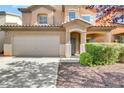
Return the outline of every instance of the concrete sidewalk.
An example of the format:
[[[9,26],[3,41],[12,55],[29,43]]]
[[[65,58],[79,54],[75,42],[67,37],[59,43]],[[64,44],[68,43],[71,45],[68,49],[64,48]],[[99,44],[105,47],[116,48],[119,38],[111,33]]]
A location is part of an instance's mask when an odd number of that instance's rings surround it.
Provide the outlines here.
[[[30,61],[41,62],[45,63],[54,62],[59,62],[60,58],[58,57],[0,57],[0,62],[4,62],[9,63],[16,61]]]

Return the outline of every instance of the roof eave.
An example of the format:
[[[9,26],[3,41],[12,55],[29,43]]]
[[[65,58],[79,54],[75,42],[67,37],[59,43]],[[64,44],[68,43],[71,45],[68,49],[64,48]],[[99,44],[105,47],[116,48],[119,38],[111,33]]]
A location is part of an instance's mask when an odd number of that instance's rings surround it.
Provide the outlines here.
[[[0,25],[0,31],[43,31],[44,29],[45,31],[51,31],[51,30],[53,31],[56,30],[56,31],[63,31],[64,29],[62,26],[57,26],[57,25],[49,25],[49,26],[45,25],[44,26],[39,26],[39,25]],[[53,30],[54,29],[54,30]]]
[[[51,25],[47,24],[49,25],[0,25],[0,27],[61,27],[61,25]]]
[[[118,27],[116,26],[90,26],[88,29],[88,31],[110,31]]]
[[[57,10],[55,8],[49,5],[33,5],[31,6],[30,6],[26,8],[19,8],[17,9],[23,13],[28,13],[32,12],[32,9],[39,6],[44,6],[42,7],[47,6],[49,7],[47,8],[55,12]]]
[[[19,11],[25,13],[30,13],[32,11],[30,9],[22,8],[18,8]]]

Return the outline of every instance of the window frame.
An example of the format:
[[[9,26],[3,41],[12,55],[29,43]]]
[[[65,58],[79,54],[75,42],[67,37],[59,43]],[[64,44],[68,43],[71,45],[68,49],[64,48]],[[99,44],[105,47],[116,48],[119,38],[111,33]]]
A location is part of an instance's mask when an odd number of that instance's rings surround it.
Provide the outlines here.
[[[37,16],[37,20],[38,24],[48,24],[48,15],[46,14],[38,14]],[[46,19],[43,19],[41,17],[45,18],[46,16]],[[42,19],[42,21],[40,20]],[[45,21],[46,20],[46,23]]]
[[[68,19],[70,21],[76,19],[76,10],[68,10]],[[75,14],[75,18],[70,18],[70,13],[69,15],[70,12],[74,12]]]
[[[80,19],[88,22],[91,23],[93,22],[93,16],[91,15],[82,15],[81,14]],[[82,18],[84,16],[89,16],[90,17],[90,21],[86,20]]]

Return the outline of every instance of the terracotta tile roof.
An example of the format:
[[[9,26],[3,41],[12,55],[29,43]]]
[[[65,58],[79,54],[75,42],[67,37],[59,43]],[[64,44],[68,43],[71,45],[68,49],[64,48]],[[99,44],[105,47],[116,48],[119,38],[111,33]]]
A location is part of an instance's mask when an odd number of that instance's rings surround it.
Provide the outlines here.
[[[37,25],[23,25],[11,24],[3,24],[5,25],[0,25],[0,27],[60,27],[62,25],[53,25],[49,24]]]
[[[0,31],[63,31],[64,30],[63,26],[57,25],[0,25]]]
[[[124,24],[120,23],[111,23],[111,25],[116,26],[124,26]]]
[[[116,28],[118,26],[90,26],[89,28],[88,26],[88,31],[111,31],[111,30]]]

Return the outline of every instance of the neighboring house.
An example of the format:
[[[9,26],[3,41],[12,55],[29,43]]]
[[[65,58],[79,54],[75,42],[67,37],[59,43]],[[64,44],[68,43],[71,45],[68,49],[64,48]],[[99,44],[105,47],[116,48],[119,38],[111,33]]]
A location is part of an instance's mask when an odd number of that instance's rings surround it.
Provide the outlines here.
[[[6,12],[4,11],[0,11],[0,25],[22,25],[22,22],[21,17],[15,14]],[[0,53],[3,52],[3,48],[4,38],[5,35],[4,31],[1,31],[0,34]]]
[[[11,26],[11,24],[16,25],[14,24],[22,25],[22,20],[20,16],[13,13],[6,12],[4,11],[0,11],[0,25],[10,24]]]
[[[1,30],[5,32],[4,51],[4,55],[7,56],[30,56],[49,57],[47,56],[54,57],[69,57],[79,55],[80,53],[85,51],[85,45],[86,41],[95,42],[110,42],[114,41],[114,37],[115,35],[124,33],[124,26],[122,25],[115,24],[103,25],[96,25],[96,11],[91,9],[87,9],[86,7],[88,6],[84,5],[34,5],[27,8],[19,8],[19,11],[23,12],[22,13],[22,25],[2,25],[0,26]]]

